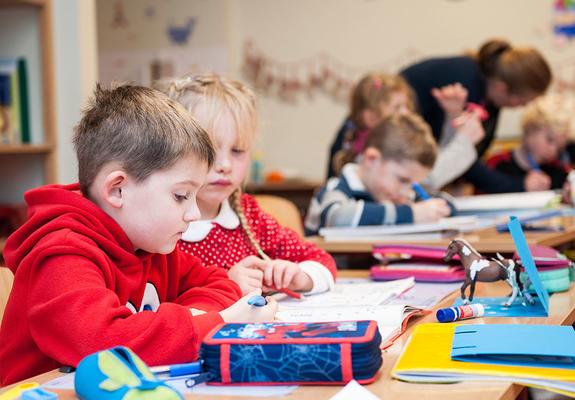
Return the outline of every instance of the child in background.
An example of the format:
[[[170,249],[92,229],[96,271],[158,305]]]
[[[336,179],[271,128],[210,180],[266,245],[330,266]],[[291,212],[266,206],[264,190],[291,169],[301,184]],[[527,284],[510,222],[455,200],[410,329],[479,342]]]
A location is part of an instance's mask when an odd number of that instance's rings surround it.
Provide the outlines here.
[[[436,160],[437,147],[428,126],[420,117],[414,114],[394,114],[386,119],[371,131],[365,144],[358,164],[350,163],[345,165],[339,178],[331,178],[312,200],[306,219],[306,234],[317,234],[321,227],[351,227],[363,225],[373,225],[432,222],[451,214],[452,210],[446,201],[440,198],[433,198],[423,201],[413,202],[412,183],[424,181]]]
[[[509,150],[498,154],[490,158],[486,163],[489,167],[505,174],[520,181],[524,180],[528,174],[538,174],[545,180],[546,184],[542,189],[558,189],[563,187],[568,173],[571,169],[570,162],[564,160],[565,150],[571,129],[570,123],[572,110],[565,109],[562,102],[549,95],[531,103],[526,109],[522,118],[522,139],[521,146],[514,150]]]
[[[122,344],[132,349],[147,363],[153,365],[189,362],[197,359],[199,346],[204,335],[219,322],[272,321],[278,304],[272,300],[266,307],[251,307],[241,295],[240,288],[216,267],[205,267],[198,259],[174,248],[190,222],[200,217],[195,198],[215,157],[214,148],[207,135],[193,120],[184,108],[163,94],[152,89],[134,86],[122,86],[112,90],[97,89],[76,130],[74,139],[79,165],[79,185],[50,185],[27,192],[25,198],[29,208],[29,220],[7,240],[4,253],[6,265],[16,274],[0,330],[0,385],[6,385],[66,365],[76,366],[81,359],[91,353]]]
[[[362,150],[369,132],[385,118],[395,113],[405,114],[414,110],[413,94],[410,87],[401,76],[378,73],[370,73],[360,80],[352,92],[350,114],[330,150],[330,164],[328,170],[328,178],[339,175],[344,164],[354,162]],[[464,112],[468,92],[460,85],[456,84],[434,89],[434,95],[448,116],[440,142],[439,154],[435,165],[425,183],[427,187],[437,190],[462,175],[478,157],[474,145],[483,139],[484,132],[478,117],[473,113]]]
[[[226,269],[229,277],[238,283],[244,294],[260,288],[265,291],[286,289],[312,294],[327,291],[333,287],[336,274],[336,266],[331,256],[311,243],[303,241],[296,233],[279,225],[275,219],[261,210],[253,197],[241,193],[240,188],[246,178],[249,169],[251,148],[257,128],[257,118],[254,95],[247,87],[238,82],[215,76],[192,76],[169,83],[169,95],[184,105],[206,130],[216,145],[216,160],[208,175],[207,184],[198,192],[198,204],[203,220],[192,222],[182,238],[180,246],[184,251],[200,256],[205,263],[217,265]]]

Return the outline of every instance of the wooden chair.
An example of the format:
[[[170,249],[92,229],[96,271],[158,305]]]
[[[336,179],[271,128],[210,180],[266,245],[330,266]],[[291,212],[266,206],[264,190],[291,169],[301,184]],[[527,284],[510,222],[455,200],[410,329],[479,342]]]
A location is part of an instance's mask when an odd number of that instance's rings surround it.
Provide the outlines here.
[[[274,217],[283,226],[291,229],[303,237],[304,233],[302,218],[296,205],[288,199],[271,195],[254,195],[255,198],[263,211]]]
[[[13,275],[11,270],[4,266],[0,265],[0,321],[1,321],[13,283]]]

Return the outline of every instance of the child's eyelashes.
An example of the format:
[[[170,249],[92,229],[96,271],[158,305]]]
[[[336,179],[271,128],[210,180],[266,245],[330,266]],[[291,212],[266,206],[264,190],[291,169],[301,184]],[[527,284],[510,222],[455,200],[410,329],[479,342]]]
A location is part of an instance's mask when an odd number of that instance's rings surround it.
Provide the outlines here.
[[[233,148],[232,151],[232,153],[237,154],[243,154],[247,151],[245,149],[241,148]]]
[[[175,199],[177,202],[181,202],[186,201],[189,199],[189,194],[174,194]]]

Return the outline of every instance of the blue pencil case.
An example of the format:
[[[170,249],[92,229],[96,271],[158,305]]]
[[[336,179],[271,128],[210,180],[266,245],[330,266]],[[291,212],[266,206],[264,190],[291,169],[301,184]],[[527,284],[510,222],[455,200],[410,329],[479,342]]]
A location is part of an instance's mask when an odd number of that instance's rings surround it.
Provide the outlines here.
[[[298,323],[275,322],[271,323],[231,323],[219,325],[206,336],[201,347],[201,357],[204,362],[204,369],[211,374],[210,384],[271,385],[296,384],[319,384],[332,385],[345,384],[353,379],[361,383],[373,382],[382,364],[381,337],[375,321],[346,321],[344,322]]]

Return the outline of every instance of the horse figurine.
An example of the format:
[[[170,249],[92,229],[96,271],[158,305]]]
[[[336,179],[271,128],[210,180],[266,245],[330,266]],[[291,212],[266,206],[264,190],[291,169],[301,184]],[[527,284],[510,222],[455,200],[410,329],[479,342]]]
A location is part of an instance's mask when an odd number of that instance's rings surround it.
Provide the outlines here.
[[[503,305],[509,306],[514,302],[519,292],[530,304],[534,304],[534,300],[530,294],[525,290],[529,285],[528,283],[524,286],[520,279],[520,266],[512,260],[503,258],[498,252],[497,259],[493,258],[489,260],[485,258],[478,252],[465,240],[460,238],[453,239],[448,247],[443,260],[448,263],[455,255],[458,255],[465,270],[466,277],[460,289],[462,299],[464,304],[468,304],[473,300],[476,281],[485,282],[494,282],[499,280],[503,280],[509,284],[512,290],[510,297]],[[465,295],[465,289],[470,286],[469,298],[467,299]]]

